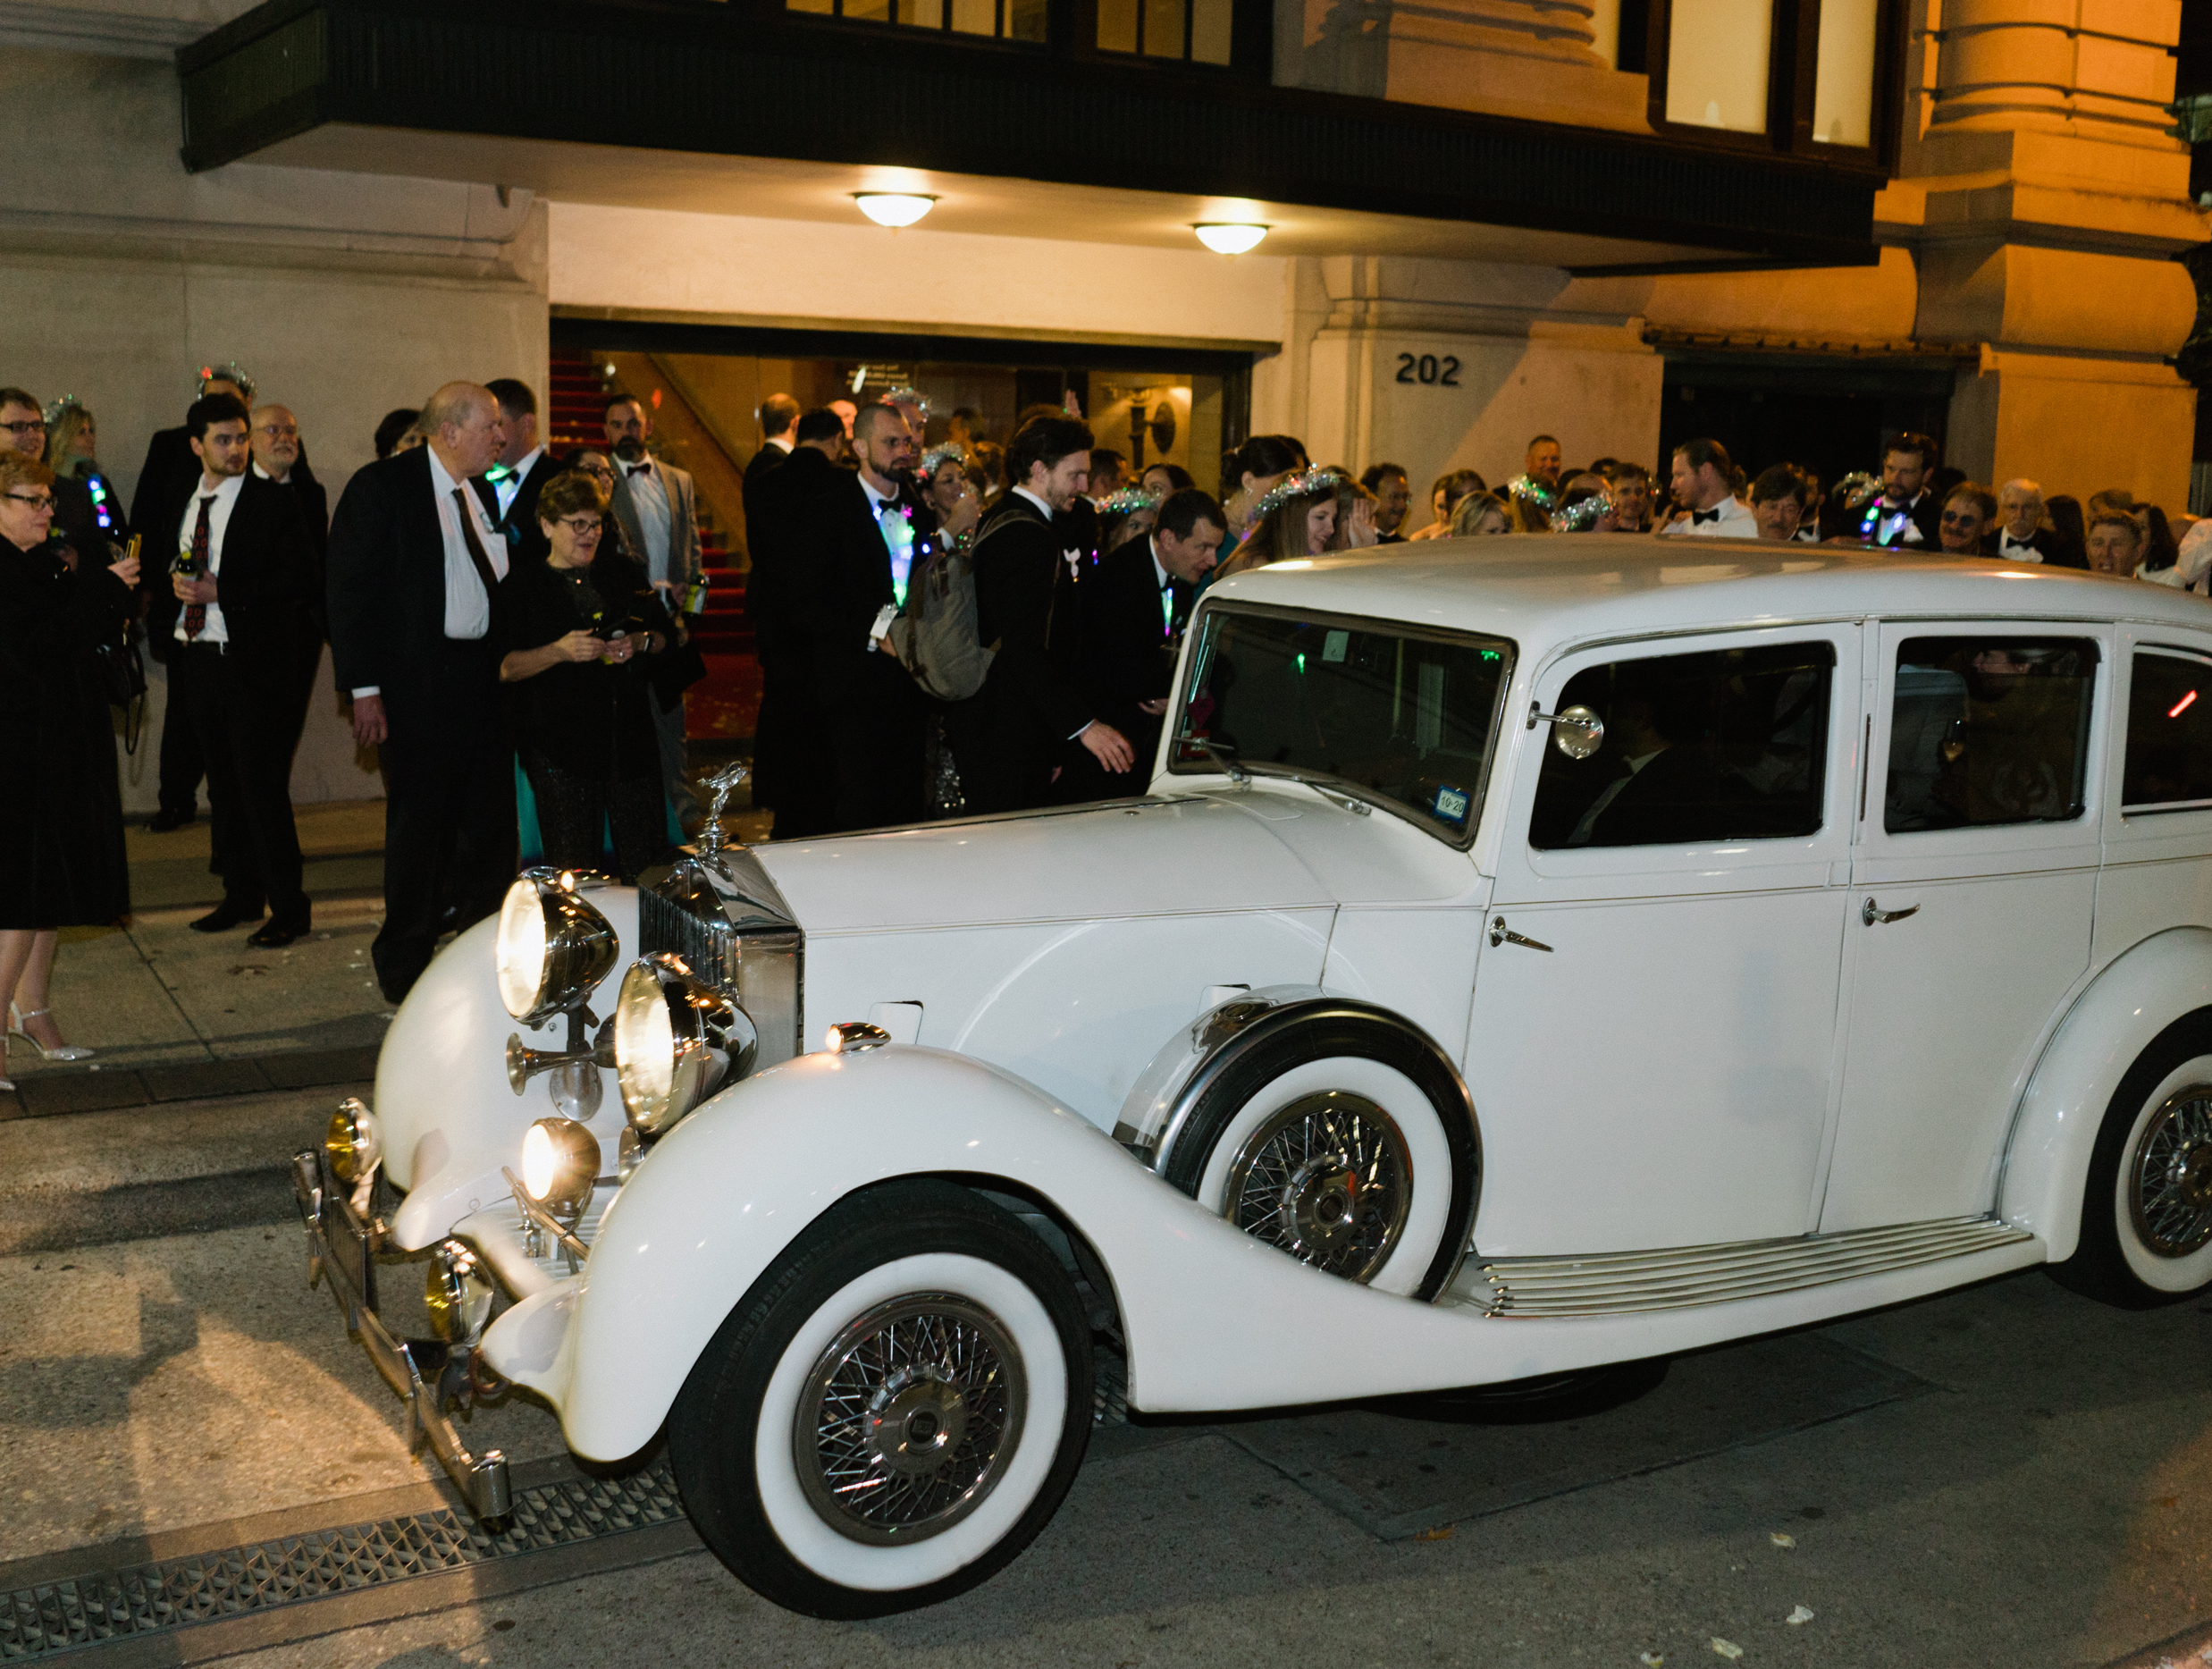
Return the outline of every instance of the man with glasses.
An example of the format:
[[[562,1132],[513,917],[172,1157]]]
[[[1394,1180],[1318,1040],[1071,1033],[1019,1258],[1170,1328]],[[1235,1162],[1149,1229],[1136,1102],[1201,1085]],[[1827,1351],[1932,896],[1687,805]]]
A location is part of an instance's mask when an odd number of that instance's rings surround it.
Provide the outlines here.
[[[287,488],[298,502],[314,557],[312,591],[299,646],[297,695],[292,730],[294,749],[303,730],[319,668],[325,633],[324,571],[328,548],[329,521],[327,493],[304,467],[298,420],[289,408],[265,403],[252,410],[250,438],[255,477]]]
[[[99,556],[105,552],[95,505],[87,485],[56,470],[52,490],[55,501],[54,534],[80,556]],[[31,459],[46,462],[46,429],[37,397],[19,387],[0,388],[0,443]]]

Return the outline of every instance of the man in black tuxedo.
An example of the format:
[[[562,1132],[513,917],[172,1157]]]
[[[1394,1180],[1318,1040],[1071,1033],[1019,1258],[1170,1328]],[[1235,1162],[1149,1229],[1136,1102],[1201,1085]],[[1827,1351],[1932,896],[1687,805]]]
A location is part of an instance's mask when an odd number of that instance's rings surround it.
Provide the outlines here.
[[[749,468],[745,494],[750,562],[744,602],[762,674],[762,701],[756,722],[753,795],[755,805],[773,809],[775,838],[818,833],[832,826],[836,805],[836,776],[810,754],[810,741],[820,741],[825,721],[813,708],[811,665],[802,628],[803,594],[809,578],[803,510],[828,493],[834,481],[847,478],[837,462],[846,444],[842,416],[823,407],[796,419],[789,458],[755,477]]]
[[[772,519],[771,542],[782,540],[790,570],[788,626],[805,660],[806,713],[800,745],[814,770],[828,780],[803,797],[796,819],[779,800],[777,835],[817,834],[918,821],[924,811],[923,727],[926,711],[921,693],[887,645],[887,635],[910,572],[924,560],[938,528],[933,516],[911,486],[916,446],[905,418],[892,406],[878,403],[856,413],[851,439],[857,471],[806,469],[812,481],[779,503]],[[769,478],[774,485],[802,466],[795,456]],[[809,827],[827,799],[828,823]]]
[[[313,552],[314,565],[309,601],[297,646],[297,677],[292,747],[296,750],[319,674],[323,645],[327,635],[325,608],[329,518],[327,492],[304,467],[297,418],[289,409],[271,403],[255,407],[250,419],[254,476],[288,489],[298,502]]]
[[[1877,547],[1939,551],[1941,495],[1930,489],[1930,479],[1940,461],[1940,448],[1930,436],[1906,432],[1900,434],[1886,447],[1882,465],[1883,490],[1879,499],[1861,517],[1860,537]]]
[[[172,721],[181,708],[205,760],[215,843],[223,855],[224,898],[215,911],[189,923],[198,931],[216,932],[269,915],[249,942],[268,948],[289,944],[307,931],[311,918],[290,792],[300,645],[309,632],[317,562],[297,496],[252,470],[248,408],[233,395],[201,398],[190,409],[185,427],[202,476],[180,500],[149,502],[151,530],[192,561],[193,574],[172,572],[167,589],[156,589],[148,612],[148,634],[168,645]]]
[[[537,399],[528,385],[514,378],[499,378],[486,385],[499,402],[507,440],[494,469],[473,484],[516,560],[542,561],[551,550],[534,514],[539,493],[561,468],[540,443]]]
[[[2054,529],[2044,523],[2044,500],[2040,484],[2025,477],[2005,482],[1998,494],[1999,523],[1989,553],[2009,561],[2071,566]]]
[[[1069,514],[1087,486],[1092,434],[1080,419],[1041,415],[1022,426],[1007,450],[1009,489],[994,502],[980,525],[973,559],[980,640],[997,648],[980,691],[947,711],[946,728],[969,810],[978,813],[1013,811],[1050,804],[1056,775],[1075,758],[1067,749],[1074,742],[1107,774],[1128,774],[1136,762],[1129,739],[1100,716],[1082,675],[1083,615],[1089,556]]]
[[[757,484],[792,455],[796,443],[795,429],[803,413],[795,400],[786,392],[772,393],[757,409],[764,443],[746,462],[742,484],[747,525],[748,550],[752,542],[753,505]]]
[[[1161,504],[1149,538],[1128,541],[1106,555],[1082,586],[1082,673],[1093,711],[1127,738],[1135,758],[1127,771],[1109,773],[1089,750],[1074,750],[1056,788],[1062,803],[1143,795],[1148,784],[1171,692],[1179,645],[1200,583],[1214,568],[1225,536],[1226,517],[1214,498],[1194,486],[1173,493]]]
[[[491,631],[492,595],[509,569],[506,543],[469,485],[499,458],[507,443],[500,405],[488,388],[459,382],[442,386],[422,410],[428,443],[362,468],[347,485],[332,527],[328,579],[330,628],[336,687],[352,692],[356,742],[380,747],[386,775],[385,923],[371,948],[380,986],[388,1000],[402,1000],[432,958],[449,893],[459,930],[495,912],[515,872],[517,835],[513,753]]]

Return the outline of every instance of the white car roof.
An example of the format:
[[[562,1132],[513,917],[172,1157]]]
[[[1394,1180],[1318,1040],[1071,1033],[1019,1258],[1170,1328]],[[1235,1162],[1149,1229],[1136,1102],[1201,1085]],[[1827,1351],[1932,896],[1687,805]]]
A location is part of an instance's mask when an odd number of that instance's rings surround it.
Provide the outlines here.
[[[1483,633],[1514,639],[1526,660],[1561,644],[1653,633],[1871,616],[2117,620],[2212,628],[2212,603],[2173,587],[2047,567],[1936,555],[1892,555],[1855,548],[1681,537],[1577,534],[1482,536],[1406,543],[1274,564],[1223,580],[1207,596]]]

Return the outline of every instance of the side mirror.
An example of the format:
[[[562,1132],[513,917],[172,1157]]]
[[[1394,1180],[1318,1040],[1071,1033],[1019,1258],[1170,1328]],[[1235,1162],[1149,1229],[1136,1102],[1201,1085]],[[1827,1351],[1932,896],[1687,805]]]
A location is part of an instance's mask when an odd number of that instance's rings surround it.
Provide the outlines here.
[[[1527,725],[1532,729],[1539,721],[1554,726],[1553,746],[1569,759],[1583,760],[1594,755],[1601,747],[1605,731],[1604,723],[1592,709],[1579,704],[1566,708],[1557,713],[1544,713],[1532,704]]]

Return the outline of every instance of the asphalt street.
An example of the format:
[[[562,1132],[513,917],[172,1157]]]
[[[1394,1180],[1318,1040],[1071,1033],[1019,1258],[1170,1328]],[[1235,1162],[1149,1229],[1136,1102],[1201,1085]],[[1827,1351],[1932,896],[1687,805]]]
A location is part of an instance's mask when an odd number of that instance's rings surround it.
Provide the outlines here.
[[[344,1085],[0,1122],[0,1657],[109,1669],[228,1659],[274,1665],[717,1664],[871,1665],[1476,1664],[2080,1665],[2212,1663],[2212,1301],[2132,1314],[2099,1307],[2032,1273],[1880,1314],[1627,1370],[1569,1400],[1486,1393],[1206,1420],[1104,1422],[1069,1501],[1030,1551],[979,1591],[927,1612],[860,1625],[811,1622],[757,1600],[697,1547],[667,1489],[664,1455],[587,1474],[565,1457],[551,1416],[519,1395],[475,1415],[470,1441],[507,1449],[542,1532],[449,1567],[408,1555],[323,1597],[264,1579],[257,1605],[210,1604],[207,1620],[29,1653],[21,1620],[119,1572],[189,1569],[204,1589],[303,1548],[451,1541],[461,1521],[436,1470],[409,1457],[402,1409],[344,1334],[336,1305],[308,1287],[281,1166],[317,1134]],[[404,1305],[420,1287],[404,1266],[384,1279]]]

